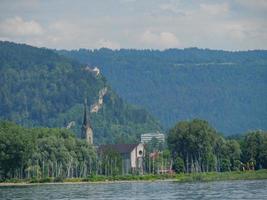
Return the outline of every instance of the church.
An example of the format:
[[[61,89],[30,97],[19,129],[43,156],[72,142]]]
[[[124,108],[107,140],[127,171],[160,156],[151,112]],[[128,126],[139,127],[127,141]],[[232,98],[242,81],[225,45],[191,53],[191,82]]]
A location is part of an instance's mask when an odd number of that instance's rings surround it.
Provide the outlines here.
[[[107,144],[96,147],[98,152],[99,156],[103,156],[103,152],[108,149],[111,149],[119,153],[123,161],[123,170],[124,174],[128,174],[137,171],[143,173],[143,162],[145,154],[145,145],[142,143],[139,143],[135,144]],[[88,111],[87,99],[85,99],[84,104],[84,110],[83,121],[81,131],[81,138],[87,141],[88,144],[93,145],[93,130],[91,124],[90,115],[90,111]]]
[[[87,99],[85,99],[84,104],[84,113],[83,122],[81,130],[81,138],[86,140],[88,143],[89,144],[93,145],[93,131],[91,125],[90,118],[87,107],[88,107],[87,104]]]
[[[104,156],[105,152],[107,152],[111,150],[113,150],[119,153],[122,159],[122,173],[124,174],[128,174],[136,172],[143,174],[144,166],[144,150],[144,144],[140,143],[136,143],[138,144],[112,144],[100,145],[98,149],[98,155],[102,157]]]

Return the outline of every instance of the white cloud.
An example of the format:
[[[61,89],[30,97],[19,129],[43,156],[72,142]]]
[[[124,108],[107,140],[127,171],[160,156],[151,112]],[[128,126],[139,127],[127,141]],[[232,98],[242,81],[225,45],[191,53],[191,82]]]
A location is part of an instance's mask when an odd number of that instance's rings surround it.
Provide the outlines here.
[[[113,49],[119,49],[120,47],[119,43],[108,40],[102,38],[102,39],[99,40],[97,44],[97,46],[101,48],[102,47]]]
[[[71,40],[77,40],[80,36],[81,32],[85,29],[80,26],[81,25],[76,24],[61,20],[62,21],[56,21],[50,24],[47,29],[48,32],[51,37],[52,40],[50,41],[58,42],[62,41],[63,42],[67,42]]]
[[[266,24],[267,10],[267,0],[221,0],[215,1],[207,0],[203,0],[196,2],[181,0],[129,0],[109,1],[105,2],[93,0],[89,3],[86,1],[79,0],[74,4],[72,0],[56,1],[24,0],[15,0],[13,4],[10,0],[6,0],[1,3],[0,10],[0,39],[8,40],[30,44],[36,46],[43,46],[53,48],[62,48],[66,49],[81,48],[97,48],[106,47],[116,49],[121,47],[126,48],[156,48],[160,49],[169,48],[181,48],[193,46],[208,48],[235,50],[260,48],[263,49],[267,47],[267,28]]]
[[[164,4],[160,4],[159,7],[162,11],[165,11],[175,13],[180,13],[181,11],[177,5],[175,4],[170,3],[166,3]]]
[[[137,1],[138,0],[120,0],[121,3],[133,3]]]
[[[235,0],[235,2],[242,6],[243,6],[249,9],[259,10],[263,10],[267,11],[267,1],[265,0]]]
[[[227,33],[227,34],[224,35],[228,35],[230,38],[238,40],[244,40],[246,37],[246,31],[244,27],[241,23],[229,23],[225,25],[224,28]]]
[[[219,15],[224,14],[229,12],[229,5],[227,3],[224,3],[220,4],[200,4],[200,7],[201,11],[202,11],[208,14],[213,15]]]
[[[180,45],[180,43],[178,39],[173,33],[169,32],[164,32],[156,33],[149,31],[151,30],[146,30],[141,36],[141,42],[145,44],[146,45],[150,45],[147,47],[154,48],[172,48],[179,47]]]
[[[0,23],[0,31],[1,35],[10,36],[29,36],[40,35],[44,33],[44,31],[41,25],[37,22],[33,20],[27,21],[24,20],[20,17],[13,17],[15,18],[10,18],[5,20]]]

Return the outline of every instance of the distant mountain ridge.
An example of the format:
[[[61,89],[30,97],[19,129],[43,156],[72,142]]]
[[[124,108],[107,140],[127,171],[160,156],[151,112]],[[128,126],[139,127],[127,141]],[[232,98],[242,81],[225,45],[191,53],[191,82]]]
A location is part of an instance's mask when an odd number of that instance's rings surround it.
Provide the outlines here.
[[[83,111],[83,104],[84,98],[88,98],[88,104],[92,105],[91,119],[96,143],[133,142],[138,141],[141,133],[161,129],[159,123],[147,112],[143,109],[126,103],[120,98],[117,95],[107,83],[102,74],[89,69],[85,65],[81,65],[78,61],[61,56],[49,49],[32,47],[27,45],[8,42],[0,42],[0,120],[11,120],[28,127],[42,126],[49,127],[69,127],[79,135],[81,130]]]
[[[156,50],[138,50],[130,49],[112,50],[103,48],[98,50],[88,50],[84,49],[69,51],[58,51],[58,53],[72,58],[87,64],[99,67],[111,85],[123,98],[132,103],[145,107],[161,121],[165,128],[169,128],[174,125],[176,121],[197,118],[207,119],[217,130],[227,135],[240,133],[255,129],[267,129],[267,50],[239,51],[233,52],[218,50],[200,49],[196,48],[180,49],[170,49],[162,51]]]

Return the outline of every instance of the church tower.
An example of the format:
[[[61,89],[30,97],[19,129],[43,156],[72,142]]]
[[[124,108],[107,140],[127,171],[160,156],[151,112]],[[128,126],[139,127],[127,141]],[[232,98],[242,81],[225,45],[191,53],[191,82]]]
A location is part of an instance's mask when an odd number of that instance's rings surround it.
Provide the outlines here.
[[[89,144],[93,144],[93,131],[91,127],[90,122],[89,114],[87,112],[87,99],[85,99],[84,106],[84,115],[83,122],[81,130],[81,138],[86,140]]]

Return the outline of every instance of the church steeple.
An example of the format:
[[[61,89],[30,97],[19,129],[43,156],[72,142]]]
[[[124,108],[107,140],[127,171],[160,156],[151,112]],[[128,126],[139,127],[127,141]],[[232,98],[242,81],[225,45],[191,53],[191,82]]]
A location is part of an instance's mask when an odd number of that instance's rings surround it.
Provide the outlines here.
[[[85,97],[84,104],[84,114],[82,128],[81,133],[81,137],[82,139],[86,139],[86,140],[89,144],[93,144],[93,131],[91,127],[89,114],[87,108],[88,107],[87,104],[87,100]]]
[[[83,122],[83,126],[87,126],[89,123],[89,121],[87,111],[87,98],[85,98],[84,103],[84,115]]]

